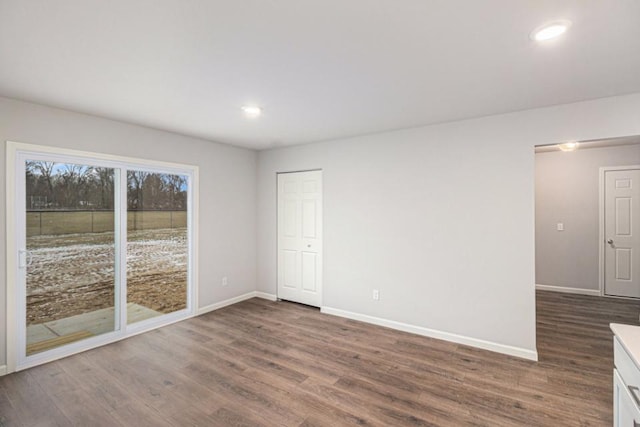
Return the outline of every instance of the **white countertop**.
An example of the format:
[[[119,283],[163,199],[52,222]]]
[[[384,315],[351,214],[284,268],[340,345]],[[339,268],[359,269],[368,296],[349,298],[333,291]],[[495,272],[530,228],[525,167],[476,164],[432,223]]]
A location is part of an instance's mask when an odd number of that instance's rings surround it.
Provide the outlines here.
[[[639,370],[640,368],[640,326],[611,323],[610,327],[613,332],[627,352],[631,357]]]

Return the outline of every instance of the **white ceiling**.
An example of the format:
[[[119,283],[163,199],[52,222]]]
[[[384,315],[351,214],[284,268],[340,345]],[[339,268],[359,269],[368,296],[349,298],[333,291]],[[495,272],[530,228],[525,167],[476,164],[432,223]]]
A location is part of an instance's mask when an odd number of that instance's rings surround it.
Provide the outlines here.
[[[0,95],[47,104],[256,149],[302,143],[552,105],[640,91],[640,1],[634,0],[224,0],[0,0]],[[529,31],[546,21],[563,18],[573,21],[572,29],[560,39],[542,44],[529,40]],[[263,117],[253,120],[243,117],[241,105],[254,102],[265,108]]]

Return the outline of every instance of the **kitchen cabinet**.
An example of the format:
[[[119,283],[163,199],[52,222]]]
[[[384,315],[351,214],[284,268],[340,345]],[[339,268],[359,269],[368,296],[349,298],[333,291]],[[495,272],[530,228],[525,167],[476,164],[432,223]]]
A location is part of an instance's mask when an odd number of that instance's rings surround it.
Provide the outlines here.
[[[640,427],[640,367],[638,362],[640,358],[640,327],[628,325],[611,324],[611,328],[614,333],[614,359],[613,382],[614,394],[613,399],[614,411],[613,427]]]

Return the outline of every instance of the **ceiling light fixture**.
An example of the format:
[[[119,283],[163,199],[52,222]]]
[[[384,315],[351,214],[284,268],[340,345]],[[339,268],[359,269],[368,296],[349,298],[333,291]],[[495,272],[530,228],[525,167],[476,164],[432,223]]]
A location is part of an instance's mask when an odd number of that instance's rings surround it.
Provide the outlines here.
[[[262,109],[260,107],[247,105],[248,106],[243,106],[242,109],[246,116],[253,118],[259,117],[262,113]]]
[[[565,20],[552,21],[554,22],[547,23],[537,28],[530,33],[530,38],[535,41],[544,41],[556,38],[562,35],[569,29],[571,25],[571,21]]]
[[[562,151],[564,152],[568,152],[575,151],[578,147],[578,142],[565,142],[567,143],[558,144],[558,148]]]

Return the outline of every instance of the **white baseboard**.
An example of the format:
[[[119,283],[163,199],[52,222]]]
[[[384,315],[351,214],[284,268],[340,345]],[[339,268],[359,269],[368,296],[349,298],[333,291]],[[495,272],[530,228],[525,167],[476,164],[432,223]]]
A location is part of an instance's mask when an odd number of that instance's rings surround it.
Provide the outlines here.
[[[264,299],[272,301],[276,301],[277,299],[276,295],[257,291],[252,291],[239,296],[235,297],[219,302],[215,303],[199,308],[196,313],[196,316],[220,309],[227,306],[247,300],[255,297]]]
[[[222,301],[205,306],[197,309],[196,315],[201,315],[212,311],[217,310],[230,305],[250,299],[256,296],[256,292],[252,291],[245,294]]]
[[[455,334],[427,328],[385,319],[338,309],[327,307],[321,307],[321,312],[328,314],[360,321],[420,335],[475,347],[530,360],[537,361],[538,357],[537,351],[516,347],[506,345],[478,339]]]
[[[596,296],[601,296],[600,290],[588,289],[577,288],[556,286],[552,285],[548,285],[536,284],[536,290],[559,292],[565,293],[585,295]]]
[[[7,366],[5,365],[0,365],[0,376],[3,376],[7,374]]]
[[[264,299],[271,301],[275,301],[277,300],[277,296],[275,294],[271,294],[258,291],[255,292],[255,297],[261,298]]]

